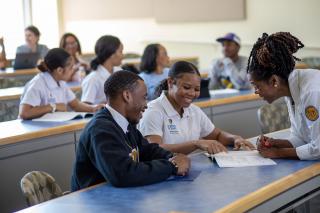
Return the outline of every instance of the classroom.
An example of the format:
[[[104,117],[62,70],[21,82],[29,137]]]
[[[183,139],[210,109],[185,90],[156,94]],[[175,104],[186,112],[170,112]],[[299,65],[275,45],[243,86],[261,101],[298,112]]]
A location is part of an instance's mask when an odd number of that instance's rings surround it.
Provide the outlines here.
[[[318,21],[320,0],[277,0],[135,0],[1,0],[0,20],[0,188],[3,195],[0,201],[0,212],[146,212],[191,213],[205,212],[320,213],[320,45]]]

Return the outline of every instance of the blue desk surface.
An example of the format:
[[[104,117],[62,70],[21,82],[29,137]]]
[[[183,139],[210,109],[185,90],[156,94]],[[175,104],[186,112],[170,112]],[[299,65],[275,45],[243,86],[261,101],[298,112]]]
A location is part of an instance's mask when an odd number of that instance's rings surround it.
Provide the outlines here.
[[[191,156],[193,170],[202,170],[201,174],[192,182],[174,181],[167,181],[149,186],[128,188],[116,188],[108,184],[103,184],[80,192],[76,192],[54,200],[49,201],[33,207],[24,210],[24,212],[128,212],[132,213],[139,212],[166,212],[173,211],[200,212],[212,212],[222,208],[251,193],[276,181],[311,165],[318,162],[313,161],[285,160],[275,160],[278,164],[274,166],[251,167],[237,168],[220,168],[214,163],[202,154]]]

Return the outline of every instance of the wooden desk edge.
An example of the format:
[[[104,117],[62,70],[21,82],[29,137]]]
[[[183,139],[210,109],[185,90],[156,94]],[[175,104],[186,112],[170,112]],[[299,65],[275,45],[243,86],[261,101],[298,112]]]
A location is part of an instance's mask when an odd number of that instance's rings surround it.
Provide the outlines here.
[[[40,72],[39,71],[39,70],[35,68],[33,69],[17,70],[13,72],[4,72],[6,71],[0,72],[0,77],[12,77],[26,75],[34,75]]]
[[[222,105],[226,104],[230,104],[240,102],[257,100],[261,99],[262,100],[258,95],[254,94],[249,94],[245,95],[242,95],[231,97],[224,98],[212,99],[206,101],[194,102],[195,105],[201,108],[204,108],[209,107]]]
[[[310,166],[285,177],[270,184],[256,191],[249,194],[249,195],[245,196],[230,204],[216,211],[216,213],[237,212],[244,212],[249,210],[270,199],[295,186],[320,174],[320,162]]]
[[[2,101],[15,100],[20,99],[20,98],[22,94],[15,94],[17,95],[12,95],[0,96],[0,101]],[[80,92],[82,90],[81,86],[73,86],[69,88],[74,92]]]
[[[0,146],[7,145],[19,142],[33,139],[38,138],[40,138],[53,135],[66,133],[68,132],[72,132],[83,129],[87,122],[85,121],[78,121],[80,122],[59,126],[32,132],[30,133],[26,133],[9,137],[7,137],[0,139]]]

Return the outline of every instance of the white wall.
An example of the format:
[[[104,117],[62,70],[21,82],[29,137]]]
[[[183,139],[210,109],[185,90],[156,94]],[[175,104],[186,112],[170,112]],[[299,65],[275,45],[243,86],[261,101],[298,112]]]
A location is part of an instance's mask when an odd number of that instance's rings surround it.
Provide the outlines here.
[[[320,19],[320,14],[318,11],[320,7],[320,1],[316,0],[247,0],[246,5],[246,19],[239,21],[206,22],[196,23],[180,23],[162,24],[156,23],[153,18],[133,19],[127,20],[123,19],[101,20],[74,20],[66,18],[62,21],[64,30],[73,32],[80,38],[84,52],[93,52],[95,42],[101,35],[108,34],[112,34],[118,36],[124,44],[126,52],[142,52],[145,45],[151,42],[160,42],[166,46],[170,56],[199,56],[201,69],[207,68],[212,58],[220,56],[220,47],[215,41],[216,38],[230,31],[235,32],[241,37],[243,45],[240,53],[245,55],[249,54],[252,45],[260,35],[264,32],[270,33],[280,31],[289,31],[302,40],[306,47],[297,54],[297,56],[308,56],[315,55],[320,56],[320,28],[318,22]],[[88,14],[96,12],[90,10],[89,0],[88,2]],[[114,8],[119,10],[121,14],[121,8]],[[62,11],[64,6],[63,0],[62,5]],[[69,11],[63,11],[64,14]]]

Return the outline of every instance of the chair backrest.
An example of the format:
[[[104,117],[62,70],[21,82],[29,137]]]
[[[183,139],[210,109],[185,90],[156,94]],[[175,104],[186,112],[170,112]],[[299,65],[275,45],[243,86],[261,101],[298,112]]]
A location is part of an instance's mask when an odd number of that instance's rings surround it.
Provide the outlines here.
[[[264,134],[288,128],[291,126],[288,112],[286,104],[281,102],[282,103],[277,103],[267,104],[259,108],[257,114],[258,114],[258,118],[262,134],[263,133]]]
[[[45,172],[41,171],[34,171],[27,173],[21,180],[21,189],[26,199],[28,206],[30,206],[58,197],[62,195],[62,191],[58,184],[56,183],[54,178],[52,176]]]

